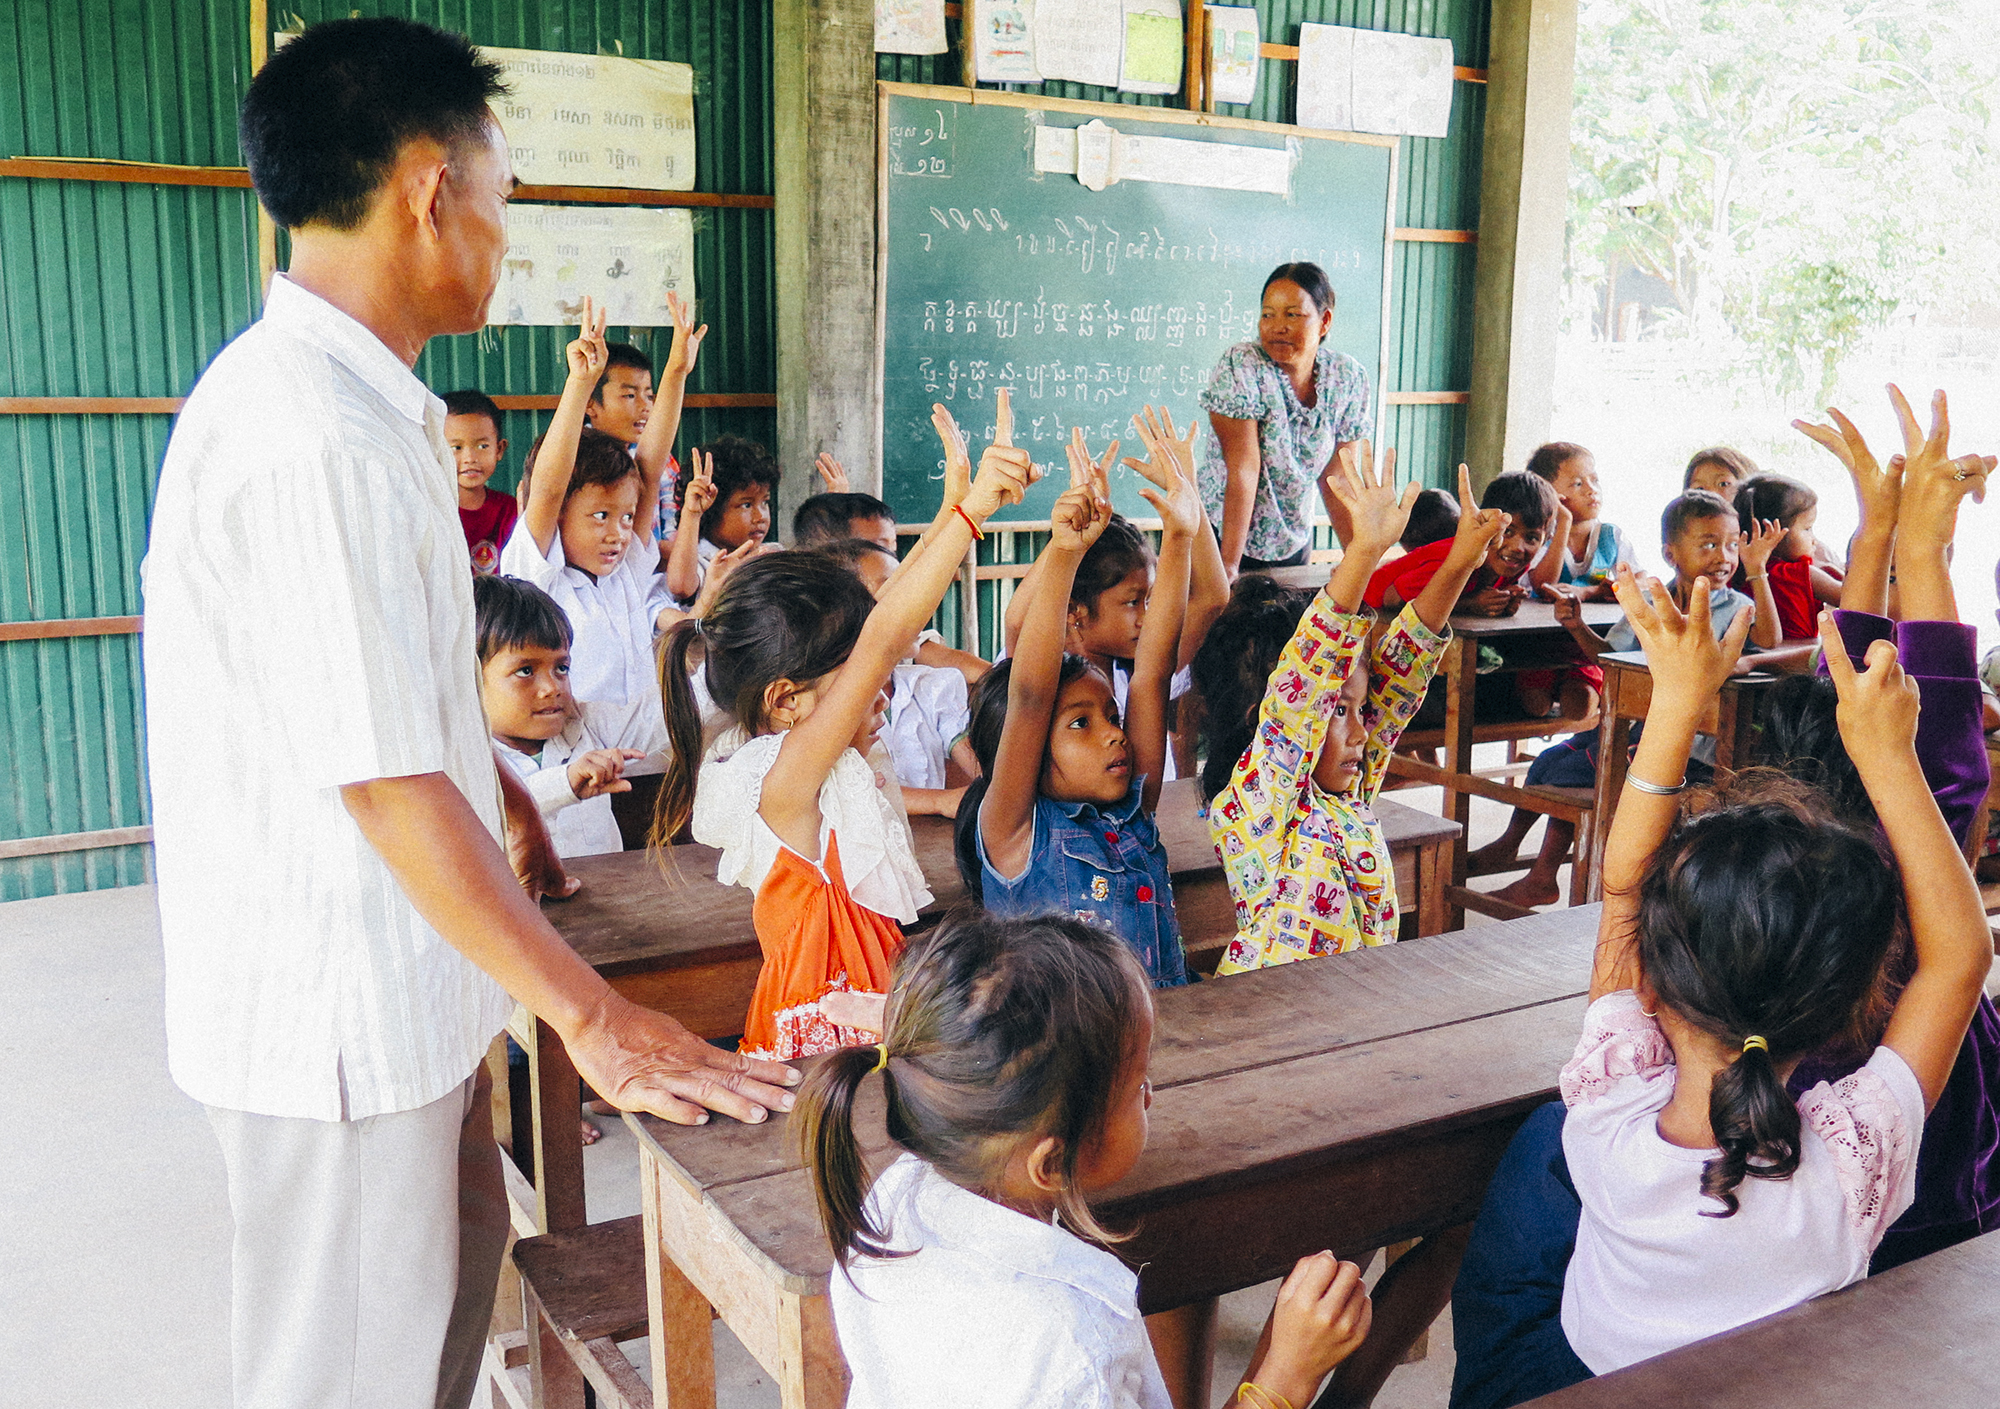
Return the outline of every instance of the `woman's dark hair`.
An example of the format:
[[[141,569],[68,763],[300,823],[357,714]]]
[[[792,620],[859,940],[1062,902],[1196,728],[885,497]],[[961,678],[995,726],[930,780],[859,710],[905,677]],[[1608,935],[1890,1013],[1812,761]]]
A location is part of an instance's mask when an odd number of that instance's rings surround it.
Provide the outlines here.
[[[692,814],[698,770],[704,749],[702,721],[691,683],[691,653],[698,642],[704,650],[700,667],[711,699],[752,736],[766,731],[764,692],[776,680],[813,681],[838,668],[850,655],[875,601],[855,574],[822,554],[783,552],[755,558],[730,573],[705,619],[687,618],[676,623],[659,645],[657,664],[671,746],[649,841],[662,849],[686,826]]]
[[[473,582],[478,659],[483,665],[499,652],[524,645],[552,651],[569,650],[573,638],[572,627],[563,609],[544,590],[522,579],[497,575],[478,575]]]
[[[1128,946],[1104,929],[1068,916],[1006,920],[961,907],[930,933],[911,937],[897,963],[885,1014],[884,1083],[889,1137],[955,1185],[990,1197],[1021,1143],[1052,1136],[1060,1145],[1056,1215],[1072,1233],[1103,1243],[1116,1240],[1094,1218],[1076,1181],[1079,1162],[1100,1135],[1121,1073],[1127,1071],[1148,999],[1148,979]],[[899,1256],[866,1210],[866,1167],[853,1120],[856,1092],[882,1056],[874,1046],[836,1050],[810,1072],[800,1092],[792,1123],[827,1236],[843,1268],[854,1255]]]
[[[889,505],[875,496],[856,492],[816,494],[801,502],[793,517],[793,546],[801,549],[852,537],[852,522],[857,519],[882,518],[894,523],[894,513]]]
[[[1151,547],[1141,532],[1122,516],[1114,513],[1102,533],[1080,561],[1072,583],[1070,598],[1071,606],[1082,606],[1090,615],[1095,616],[1098,602],[1103,593],[1117,586],[1133,572],[1151,566],[1155,559]]]
[[[459,35],[398,18],[339,19],[314,25],[273,53],[251,81],[239,114],[239,135],[257,197],[276,223],[289,230],[317,222],[341,231],[357,228],[405,143],[419,138],[438,141],[455,161],[466,146],[482,139],[490,119],[488,103],[508,91],[502,70]]]
[[[1253,737],[1271,673],[1315,594],[1308,590],[1286,588],[1260,574],[1243,574],[1233,586],[1229,604],[1216,619],[1191,663],[1192,684],[1202,703],[1204,762],[1200,781],[1204,798],[1211,799],[1223,789]]]
[[[1546,529],[1556,516],[1559,501],[1550,483],[1538,475],[1518,471],[1499,474],[1487,486],[1479,501],[1482,508],[1499,510],[1510,515],[1515,525],[1528,530]]]
[[[583,488],[593,485],[611,487],[639,477],[640,470],[623,442],[586,424],[580,431],[574,462],[564,497],[564,505]],[[529,495],[532,476],[546,437],[545,433],[536,438],[525,460],[517,494],[524,503]]]
[[[1552,442],[1540,446],[1531,456],[1526,466],[1526,472],[1537,476],[1553,484],[1563,465],[1574,458],[1591,456],[1592,452],[1582,445],[1568,442]]]
[[[781,473],[779,465],[768,449],[761,444],[740,436],[724,435],[703,448],[713,459],[714,502],[701,518],[700,535],[710,541],[733,495],[750,485],[764,485],[770,494],[772,517],[776,521],[777,496]],[[680,485],[683,492],[688,478],[684,476]]]
[[[1755,1035],[1767,1045],[1747,1049],[1714,1077],[1709,1098],[1709,1119],[1720,1154],[1703,1165],[1702,1193],[1722,1204],[1721,1218],[1737,1211],[1736,1187],[1746,1178],[1787,1179],[1799,1168],[1801,1127],[1798,1109],[1778,1073],[1780,1066],[1850,1034],[1872,1006],[1877,980],[1898,930],[1900,886],[1895,868],[1873,839],[1835,820],[1815,792],[1779,775],[1756,771],[1740,775],[1711,811],[1681,815],[1652,858],[1640,882],[1636,928],[1641,969],[1653,990],[1679,1017],[1733,1049]]]
[[[1421,491],[1412,507],[1411,514],[1399,539],[1400,546],[1407,551],[1456,536],[1461,509],[1454,495],[1442,489],[1427,488]]]
[[[1314,262],[1294,262],[1280,265],[1269,274],[1264,282],[1260,296],[1268,291],[1273,282],[1292,281],[1312,302],[1317,310],[1324,313],[1334,311],[1336,296],[1325,270]]]
[[[1662,514],[1661,527],[1661,540],[1663,545],[1673,544],[1691,523],[1716,518],[1734,521],[1736,510],[1731,503],[1710,491],[1696,489],[1685,492],[1669,502]]]
[[[983,904],[983,886],[978,831],[979,809],[990,780],[1005,722],[1012,657],[996,663],[970,690],[967,739],[981,772],[969,785],[958,805],[954,827],[955,857],[969,903]],[[1086,656],[1065,653],[1059,669],[1056,694],[1096,668]]]
[[[1684,473],[1684,489],[1691,485],[1695,472],[1705,464],[1713,463],[1721,465],[1732,473],[1739,483],[1759,475],[1760,471],[1756,463],[1740,451],[1724,446],[1713,446],[1697,451],[1688,461]]]
[[[1764,473],[1743,481],[1738,487],[1735,502],[1740,524],[1744,531],[1754,531],[1754,520],[1772,520],[1788,528],[1800,516],[1817,505],[1817,492],[1803,482],[1780,474]]]

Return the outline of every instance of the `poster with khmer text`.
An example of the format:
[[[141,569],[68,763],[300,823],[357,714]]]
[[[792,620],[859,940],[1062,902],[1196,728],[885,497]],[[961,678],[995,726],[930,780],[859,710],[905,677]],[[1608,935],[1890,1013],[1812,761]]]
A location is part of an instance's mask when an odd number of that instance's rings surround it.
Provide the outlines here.
[[[682,63],[546,51],[486,48],[481,53],[503,66],[511,92],[494,104],[509,142],[516,177],[525,184],[672,190],[693,189],[696,173],[692,67]]]

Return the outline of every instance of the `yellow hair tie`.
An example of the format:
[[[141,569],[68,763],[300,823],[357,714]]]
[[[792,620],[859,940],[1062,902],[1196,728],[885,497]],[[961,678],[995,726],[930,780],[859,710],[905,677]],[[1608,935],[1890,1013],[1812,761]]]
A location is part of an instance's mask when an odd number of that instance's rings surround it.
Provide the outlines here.
[[[1753,1049],[1764,1051],[1768,1056],[1769,1050],[1765,1037],[1753,1035],[1745,1039],[1741,1050],[1745,1053]]]
[[[871,1069],[871,1074],[885,1070],[889,1057],[887,1050],[886,1043],[875,1045],[878,1052],[878,1059],[876,1063]]]

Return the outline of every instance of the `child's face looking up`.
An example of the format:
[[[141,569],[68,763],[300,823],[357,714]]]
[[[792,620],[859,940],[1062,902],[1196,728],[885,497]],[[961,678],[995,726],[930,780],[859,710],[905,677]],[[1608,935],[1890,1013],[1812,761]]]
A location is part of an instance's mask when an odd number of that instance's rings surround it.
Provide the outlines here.
[[[1519,576],[1531,566],[1548,538],[1548,527],[1527,528],[1518,518],[1513,518],[1504,532],[1487,551],[1486,566],[1499,580],[1506,581]]]
[[[1736,521],[1717,515],[1688,521],[1677,536],[1663,545],[1663,554],[1676,571],[1675,595],[1685,602],[1695,581],[1704,577],[1710,579],[1711,591],[1728,585],[1736,570],[1739,556],[1739,535]]]
[[[1122,801],[1130,790],[1130,753],[1109,681],[1092,669],[1063,687],[1057,701],[1039,791],[1057,801],[1110,804]]]
[[[560,537],[568,564],[600,577],[616,568],[631,540],[639,493],[639,482],[635,474],[610,485],[587,485],[575,491],[563,506],[559,523]]]
[[[751,484],[735,490],[724,503],[709,538],[717,547],[732,550],[753,539],[761,542],[767,537],[771,524],[769,488],[762,484]]]
[[[569,650],[556,650],[524,643],[502,649],[481,664],[481,699],[493,734],[522,752],[539,753],[541,743],[559,734],[575,709],[569,678]]]
[[[1135,659],[1153,582],[1153,567],[1148,565],[1131,570],[1120,582],[1099,593],[1095,601],[1086,606],[1072,608],[1071,619],[1076,652],[1100,659]]]
[[[622,366],[608,368],[597,396],[586,407],[587,419],[595,428],[629,444],[637,443],[650,415],[654,399],[652,374],[649,370]]]
[[[471,415],[447,415],[445,423],[445,439],[453,457],[458,486],[462,494],[476,492],[483,503],[485,485],[495,471],[506,447],[491,419],[483,414]]]
[[[1694,469],[1688,479],[1687,488],[1706,490],[1716,494],[1726,502],[1733,503],[1741,480],[1729,466],[1717,461],[1710,460],[1703,462]]]
[[[1560,466],[1552,483],[1556,493],[1577,524],[1595,521],[1601,511],[1602,501],[1600,483],[1592,456],[1573,456]]]

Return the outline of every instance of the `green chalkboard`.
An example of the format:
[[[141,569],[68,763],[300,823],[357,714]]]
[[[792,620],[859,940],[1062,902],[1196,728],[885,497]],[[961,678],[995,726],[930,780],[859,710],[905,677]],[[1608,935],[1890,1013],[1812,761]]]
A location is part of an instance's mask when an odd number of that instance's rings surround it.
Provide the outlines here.
[[[1012,386],[1017,439],[1050,474],[1005,520],[1039,522],[1067,481],[1063,447],[1076,424],[1096,447],[1117,435],[1133,453],[1129,417],[1148,401],[1166,403],[1180,421],[1197,413],[1196,398],[1227,348],[1254,335],[1263,279],[1278,263],[1309,259],[1328,269],[1338,300],[1331,343],[1366,367],[1372,388],[1381,386],[1396,139],[1326,133],[1150,108],[1069,102],[1009,93],[885,84],[880,87],[879,353],[884,496],[904,523],[926,521],[939,505],[942,458],[929,416],[934,401],[953,410],[977,454],[992,436],[995,389]],[[1282,170],[1283,193],[1121,178],[1099,190],[1035,157],[1070,140],[1043,130],[1081,127],[1099,118],[1124,138],[1158,138],[1287,152],[1289,160],[1236,151],[1220,158],[1176,147],[1183,160],[1153,166],[1230,180],[1237,169]],[[1152,516],[1129,473],[1113,482],[1115,506],[1132,517]]]

